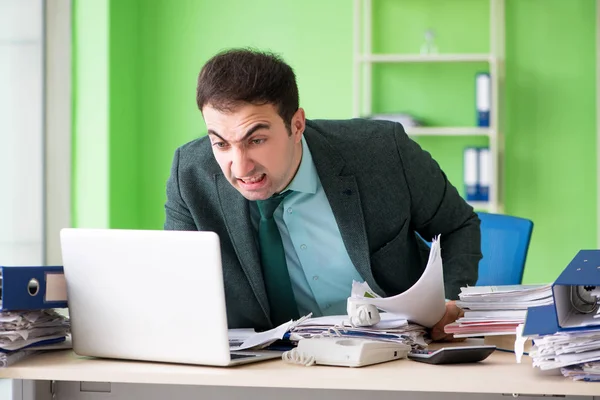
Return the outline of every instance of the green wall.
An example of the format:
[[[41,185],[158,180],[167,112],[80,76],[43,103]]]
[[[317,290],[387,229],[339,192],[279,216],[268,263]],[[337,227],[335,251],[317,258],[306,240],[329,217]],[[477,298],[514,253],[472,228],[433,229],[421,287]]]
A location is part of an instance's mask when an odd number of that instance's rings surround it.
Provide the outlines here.
[[[106,32],[109,21],[109,9],[108,0],[74,2],[73,19],[74,38],[73,45],[73,126],[74,134],[72,155],[74,166],[72,179],[73,213],[73,225],[81,227],[105,227],[109,225],[108,208],[108,198],[109,186],[114,183],[108,177],[108,122],[109,116],[108,105],[112,100],[108,91],[108,59],[109,45]]]
[[[524,278],[529,281],[552,281],[581,248],[597,248],[597,200],[596,151],[596,85],[595,0],[564,1],[554,0],[512,0],[519,8],[508,8],[507,49],[507,103],[506,173],[506,209],[512,213],[529,217],[535,222],[534,234],[530,249],[531,254]]]
[[[144,116],[141,102],[143,82],[140,73],[144,66],[140,51],[141,37],[139,18],[140,3],[136,1],[114,1],[110,1],[110,21],[108,34],[110,46],[109,59],[110,80],[109,125],[109,175],[111,184],[108,197],[110,206],[108,214],[111,228],[121,228],[138,227],[141,223],[142,186],[141,177],[141,145],[146,138],[140,128]]]
[[[205,128],[200,114],[195,105],[195,84],[200,67],[213,55],[225,47],[248,46],[268,49],[281,54],[294,67],[301,90],[301,102],[311,117],[347,118],[352,105],[352,9],[346,0],[309,0],[298,2],[274,0],[259,0],[247,2],[237,0],[203,1],[176,1],[146,0],[140,14],[141,50],[141,84],[140,88],[141,114],[140,164],[142,169],[140,196],[141,228],[160,228],[164,220],[164,187],[175,147],[204,133]]]
[[[300,2],[273,0],[170,1],[164,0],[75,0],[75,105],[75,139],[74,215],[77,226],[106,225],[113,227],[161,229],[164,219],[165,185],[174,148],[204,133],[205,127],[195,104],[195,82],[201,65],[218,50],[235,46],[252,46],[280,52],[297,72],[302,105],[310,118],[347,118],[352,116],[352,2],[347,0],[307,0]],[[525,276],[526,283],[551,281],[580,248],[596,247],[595,0],[506,0],[506,107],[505,212],[534,220],[535,226]],[[374,51],[418,53],[424,29],[432,26],[437,32],[436,42],[441,52],[486,52],[489,40],[488,0],[374,0]],[[385,65],[374,67],[374,112],[411,111],[433,125],[474,125],[474,72],[487,69],[487,64]],[[484,145],[486,138],[423,138],[418,141],[436,157],[453,182],[462,190],[462,150],[467,144]]]

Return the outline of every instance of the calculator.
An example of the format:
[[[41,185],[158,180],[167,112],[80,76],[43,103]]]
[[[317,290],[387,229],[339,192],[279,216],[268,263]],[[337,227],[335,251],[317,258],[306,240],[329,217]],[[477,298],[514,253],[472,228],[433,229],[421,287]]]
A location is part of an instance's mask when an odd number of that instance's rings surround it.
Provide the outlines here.
[[[483,345],[479,346],[444,347],[437,350],[411,350],[406,357],[415,361],[423,362],[433,364],[447,364],[470,363],[478,362],[484,360],[497,349],[495,345]]]

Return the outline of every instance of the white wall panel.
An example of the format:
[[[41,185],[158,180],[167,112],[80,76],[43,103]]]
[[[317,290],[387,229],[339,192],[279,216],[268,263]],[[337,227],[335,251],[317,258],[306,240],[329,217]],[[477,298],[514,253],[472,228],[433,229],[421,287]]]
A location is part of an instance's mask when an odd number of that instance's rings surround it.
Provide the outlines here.
[[[42,0],[0,0],[0,264],[39,264],[43,262],[43,208],[44,204],[43,189],[43,95],[44,91],[43,70],[43,41]]]
[[[40,41],[43,30],[42,19],[42,11],[41,0],[0,0],[0,41],[7,41],[9,40],[17,42],[32,41],[36,42]]]

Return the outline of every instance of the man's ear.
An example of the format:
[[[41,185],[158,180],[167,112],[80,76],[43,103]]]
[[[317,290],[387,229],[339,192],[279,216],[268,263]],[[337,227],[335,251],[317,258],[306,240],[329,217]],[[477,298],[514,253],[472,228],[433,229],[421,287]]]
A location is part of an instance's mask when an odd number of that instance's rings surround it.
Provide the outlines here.
[[[300,142],[303,133],[305,129],[306,120],[305,119],[305,113],[303,109],[299,108],[295,113],[292,118],[291,125],[291,131],[294,138],[295,142]]]

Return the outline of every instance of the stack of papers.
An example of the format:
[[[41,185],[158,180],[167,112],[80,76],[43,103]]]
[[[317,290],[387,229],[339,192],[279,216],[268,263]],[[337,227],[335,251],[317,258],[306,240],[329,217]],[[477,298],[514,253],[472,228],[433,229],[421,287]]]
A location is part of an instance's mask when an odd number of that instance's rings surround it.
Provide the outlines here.
[[[600,326],[593,327],[561,329],[558,324],[555,305],[532,307],[528,311],[525,325],[518,332],[520,337],[533,339],[534,344],[529,354],[532,359],[532,364],[542,370],[559,369],[566,376],[576,380],[600,381]]]
[[[70,326],[68,318],[51,309],[46,310],[26,311],[21,312],[13,311],[8,311],[0,312],[0,367],[5,367],[31,354],[42,346],[64,342],[69,334]]]
[[[9,353],[0,353],[0,368],[5,368],[15,364],[17,362],[34,354],[39,352],[32,350],[22,350]]]
[[[538,337],[534,337],[534,345],[529,354],[532,358],[534,366],[544,370],[563,368],[563,373],[567,376],[576,376],[580,379],[587,374],[594,375],[600,374],[600,330],[594,329],[592,330],[586,330],[566,332],[558,332],[554,334]]]
[[[561,371],[564,376],[572,378],[574,380],[579,380],[593,382],[600,382],[600,362],[591,362],[573,366],[565,367],[561,368]]]
[[[307,315],[295,321],[289,321],[273,329],[258,333],[253,329],[230,329],[228,333],[229,337],[230,350],[235,351],[254,349],[252,350],[262,349],[281,339],[286,339],[292,342],[296,342],[304,338],[324,336],[345,337],[361,337],[407,344],[415,348],[425,348],[430,341],[426,336],[426,330],[422,326],[410,323],[406,319],[387,313],[380,313],[381,321],[373,326],[361,327],[352,326],[347,315],[331,316],[312,318],[312,314]]]
[[[389,313],[380,313],[380,322],[374,325],[370,326],[355,327],[350,324],[348,316],[329,316],[314,318],[309,318],[298,324],[291,331],[290,339],[308,338],[318,336],[357,337],[408,344],[414,348],[425,348],[429,340],[425,338],[426,330],[421,326],[416,324],[410,323],[405,319]]]
[[[456,338],[502,335],[516,335],[516,328],[525,322],[527,308],[537,306],[553,304],[552,290],[551,285],[515,285],[493,286],[478,286],[462,288],[459,296],[460,300],[456,302],[457,306],[465,310],[465,316],[445,327],[445,332],[454,334]]]

